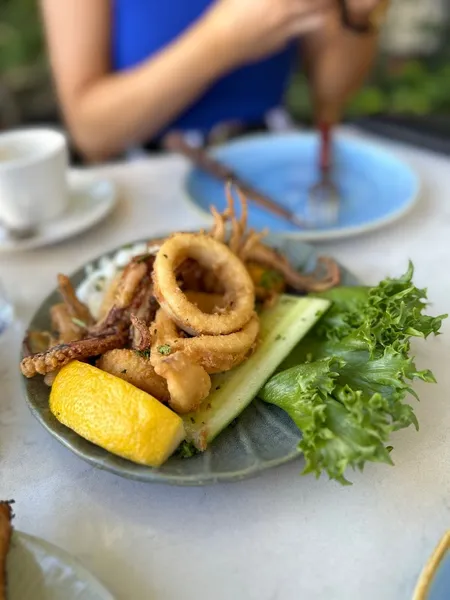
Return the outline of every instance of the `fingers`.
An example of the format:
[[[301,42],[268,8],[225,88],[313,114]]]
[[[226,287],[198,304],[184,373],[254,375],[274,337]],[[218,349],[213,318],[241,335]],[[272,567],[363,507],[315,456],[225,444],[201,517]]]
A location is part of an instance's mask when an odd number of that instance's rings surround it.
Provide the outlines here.
[[[316,15],[328,10],[333,7],[335,7],[335,0],[287,0],[289,4],[289,13],[292,18],[299,17],[307,17]]]
[[[326,19],[325,15],[319,14],[314,14],[310,16],[304,16],[298,17],[294,19],[290,22],[289,29],[289,37],[295,37],[321,29],[325,25]]]

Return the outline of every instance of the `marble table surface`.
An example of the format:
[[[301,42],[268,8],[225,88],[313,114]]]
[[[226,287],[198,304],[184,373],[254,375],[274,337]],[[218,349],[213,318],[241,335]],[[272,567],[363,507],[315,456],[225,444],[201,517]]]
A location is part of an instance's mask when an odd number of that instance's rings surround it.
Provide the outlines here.
[[[87,465],[49,436],[28,411],[21,390],[17,362],[21,333],[37,305],[54,286],[56,272],[69,273],[108,248],[163,231],[200,226],[199,218],[182,199],[182,179],[188,167],[183,158],[168,156],[100,167],[98,171],[111,177],[121,188],[120,202],[114,213],[95,229],[54,247],[0,257],[0,279],[9,291],[16,307],[18,322],[0,341],[0,497],[16,499],[16,528],[57,544],[80,559],[120,600],[200,600],[213,598],[217,600],[409,600],[420,570],[450,522],[450,320],[443,325],[444,335],[415,346],[418,365],[432,368],[439,384],[416,386],[422,401],[415,406],[420,425],[419,434],[412,428],[396,433],[393,440],[395,467],[369,464],[363,474],[353,474],[354,485],[347,488],[326,480],[300,476],[301,463],[292,463],[250,480],[200,489],[148,485],[125,480]],[[411,148],[380,141],[413,165],[424,181],[421,199],[412,212],[394,225],[362,237],[323,244],[319,249],[331,253],[365,282],[374,283],[386,276],[403,273],[410,257],[416,265],[416,284],[428,287],[432,313],[449,311],[450,285],[450,159]]]

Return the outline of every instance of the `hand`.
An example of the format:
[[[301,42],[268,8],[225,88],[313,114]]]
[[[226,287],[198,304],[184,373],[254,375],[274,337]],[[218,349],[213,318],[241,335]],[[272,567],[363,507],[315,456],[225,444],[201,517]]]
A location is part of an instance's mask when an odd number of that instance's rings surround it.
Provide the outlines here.
[[[221,51],[225,53],[230,67],[234,67],[264,58],[282,49],[292,39],[321,27],[325,22],[328,13],[335,5],[335,0],[217,0],[205,17],[205,23],[216,40],[221,46]]]
[[[376,18],[378,14],[383,14],[387,9],[389,4],[389,0],[346,0],[348,12],[352,23],[361,24],[365,25],[370,23],[374,17]]]

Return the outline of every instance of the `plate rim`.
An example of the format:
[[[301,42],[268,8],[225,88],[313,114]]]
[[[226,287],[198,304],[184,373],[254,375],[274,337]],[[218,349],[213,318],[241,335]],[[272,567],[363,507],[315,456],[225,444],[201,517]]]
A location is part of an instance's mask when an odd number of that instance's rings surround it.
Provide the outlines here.
[[[355,237],[381,229],[394,223],[412,211],[422,197],[424,187],[423,182],[416,169],[406,160],[397,156],[393,151],[380,148],[377,144],[360,140],[351,136],[339,134],[339,140],[352,146],[369,149],[377,154],[381,153],[387,155],[397,163],[402,163],[403,167],[409,171],[414,183],[414,190],[410,198],[404,206],[390,214],[366,224],[345,227],[340,229],[303,231],[280,231],[275,233],[286,238],[303,242],[324,242]],[[210,152],[213,157],[219,157],[222,152],[235,147],[241,147],[256,141],[282,140],[291,138],[308,139],[316,139],[317,135],[313,132],[292,131],[281,133],[255,133],[249,134],[212,148]],[[193,164],[183,176],[183,194],[186,202],[190,209],[203,219],[207,218],[207,222],[213,222],[210,213],[198,205],[189,189],[191,180],[197,172],[202,171]]]
[[[102,581],[95,576],[78,558],[66,550],[55,544],[37,536],[13,529],[12,544],[24,542],[29,543],[33,546],[37,546],[50,556],[56,557],[74,570],[78,576],[92,587],[95,593],[104,600],[115,600],[111,591],[106,588]]]
[[[255,477],[266,471],[301,458],[301,452],[297,447],[291,452],[280,457],[251,465],[243,469],[219,472],[215,475],[209,471],[202,474],[186,475],[178,473],[162,473],[157,469],[140,465],[130,462],[130,465],[138,466],[142,471],[130,471],[92,456],[71,441],[70,436],[64,435],[54,429],[46,420],[30,398],[29,390],[30,380],[21,375],[21,386],[27,404],[32,414],[50,435],[79,458],[98,469],[110,472],[120,477],[145,483],[154,483],[186,487],[196,487],[240,481]],[[89,265],[98,263],[102,257],[112,255],[124,247],[161,238],[169,234],[164,233],[150,238],[143,238],[116,246],[102,253],[75,269],[68,277],[72,280]],[[27,330],[36,318],[42,308],[56,292],[55,287],[40,303],[28,323]],[[318,257],[317,249],[299,239],[289,240],[304,247],[311,256]],[[269,239],[276,243],[277,239],[286,241],[283,235],[277,234],[270,234]],[[357,282],[358,278],[346,269],[342,267]],[[74,432],[75,436],[90,444],[92,444]],[[71,432],[70,428],[66,428],[54,419],[58,425]],[[116,456],[103,449],[100,449],[109,455]],[[96,444],[91,445],[97,448]]]

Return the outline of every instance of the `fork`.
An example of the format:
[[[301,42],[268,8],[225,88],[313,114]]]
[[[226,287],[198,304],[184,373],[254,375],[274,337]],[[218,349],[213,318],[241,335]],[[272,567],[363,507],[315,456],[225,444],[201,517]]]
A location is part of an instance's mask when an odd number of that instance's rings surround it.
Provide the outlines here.
[[[340,198],[338,189],[334,182],[332,175],[331,146],[331,125],[322,122],[318,127],[319,131],[319,168],[320,174],[318,182],[312,186],[309,190],[306,207],[308,220],[318,227],[324,227],[333,225],[337,222],[339,214]]]

